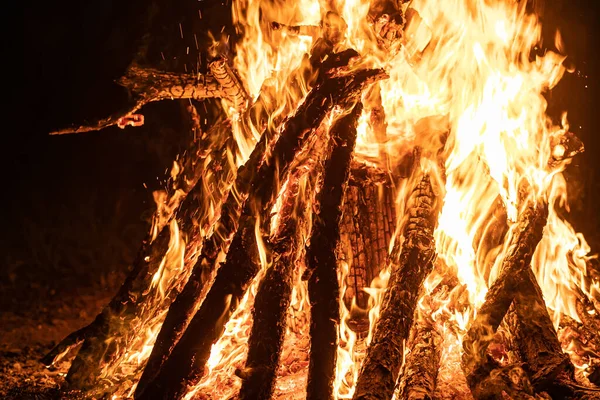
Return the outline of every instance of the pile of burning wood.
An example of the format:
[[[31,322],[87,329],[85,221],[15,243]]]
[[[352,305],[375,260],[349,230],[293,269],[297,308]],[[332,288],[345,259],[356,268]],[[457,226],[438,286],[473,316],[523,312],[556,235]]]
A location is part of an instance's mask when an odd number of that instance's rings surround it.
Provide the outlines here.
[[[461,324],[448,318],[453,312],[471,307],[464,278],[438,254],[435,233],[446,197],[447,142],[453,140],[451,128],[439,129],[426,142],[415,140],[396,158],[386,150],[386,119],[379,82],[392,77],[386,68],[373,68],[354,48],[339,49],[349,26],[333,6],[318,27],[270,22],[271,31],[316,37],[310,53],[287,84],[300,94],[304,80],[307,92],[295,107],[284,105],[268,90],[253,98],[229,60],[221,55],[208,64],[209,74],[177,75],[133,64],[119,82],[133,93],[134,106],[91,125],[72,128],[55,133],[81,132],[116,125],[122,127],[144,123],[137,111],[150,101],[220,97],[233,116],[203,133],[194,105],[188,106],[196,139],[174,165],[167,194],[160,199],[155,223],[121,289],[93,322],[68,336],[42,360],[49,367],[76,353],[66,378],[70,389],[80,389],[91,396],[112,395],[142,399],[204,398],[198,384],[212,373],[215,347],[242,308],[251,308],[244,365],[234,369],[241,399],[269,399],[274,395],[285,339],[290,330],[289,312],[298,281],[306,287],[309,312],[306,397],[312,399],[338,398],[339,363],[342,325],[350,324],[365,347],[348,397],[359,399],[434,399],[448,351],[448,331]],[[499,267],[471,320],[460,335],[462,373],[473,397],[480,398],[600,398],[597,361],[590,358],[600,343],[594,334],[600,326],[594,301],[582,293],[579,300],[581,321],[563,319],[558,333],[531,265],[553,203],[530,182],[519,182],[516,222],[508,224],[502,200],[496,201],[490,215],[495,216],[485,235],[503,249],[495,262]],[[393,2],[372,2],[368,17],[378,45],[390,50],[407,43],[402,30],[407,16],[422,17]],[[555,136],[547,167],[562,165],[584,148],[574,135],[567,131]],[[357,155],[356,144],[363,114],[379,145],[377,164]],[[231,155],[241,151],[235,125],[248,132],[259,126],[263,131],[242,165]],[[588,358],[583,376],[562,347],[575,338],[583,345],[570,353]],[[380,299],[369,324],[369,302]],[[382,282],[379,290],[363,291],[378,279]],[[342,263],[349,267],[350,274],[341,274]]]

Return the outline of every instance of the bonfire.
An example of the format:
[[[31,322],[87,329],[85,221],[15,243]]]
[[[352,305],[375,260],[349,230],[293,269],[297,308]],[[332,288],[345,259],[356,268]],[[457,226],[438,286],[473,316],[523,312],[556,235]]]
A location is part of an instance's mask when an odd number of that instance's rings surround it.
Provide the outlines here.
[[[158,100],[219,98],[228,118],[202,131],[199,113],[191,102],[188,108],[195,139],[173,164],[167,188],[155,194],[157,209],[152,227],[122,288],[92,323],[70,334],[41,360],[49,368],[67,367],[65,392],[90,398],[145,399],[530,399],[600,398],[599,320],[600,283],[589,275],[590,247],[569,223],[567,188],[563,172],[584,146],[570,130],[566,113],[558,120],[548,115],[545,96],[566,72],[560,34],[556,35],[556,52],[538,53],[542,22],[527,2],[464,0],[395,2],[390,0],[275,1],[233,0],[233,19],[241,38],[230,51],[222,45],[226,38],[215,39],[204,74],[177,74],[133,62],[119,82],[131,92],[133,106],[91,124],[66,128],[53,134],[78,133],[116,125],[129,130],[144,123],[143,105]]]

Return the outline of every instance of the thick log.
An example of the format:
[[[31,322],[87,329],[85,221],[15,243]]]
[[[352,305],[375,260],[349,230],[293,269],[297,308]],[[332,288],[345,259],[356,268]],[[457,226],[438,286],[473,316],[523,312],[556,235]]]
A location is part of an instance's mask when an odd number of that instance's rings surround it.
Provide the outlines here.
[[[479,310],[476,318],[464,338],[463,347],[462,366],[469,385],[475,397],[479,398],[478,391],[481,387],[480,383],[488,376],[491,368],[488,364],[487,349],[499,325],[506,314],[515,296],[527,275],[533,254],[538,243],[541,239],[548,213],[546,205],[537,205],[530,203],[521,213],[512,233],[506,255],[502,263],[499,275],[491,286],[486,295],[484,303]]]
[[[248,96],[234,71],[226,64],[225,60],[218,59],[209,65],[212,74],[203,75],[199,74],[179,74],[160,71],[156,69],[143,67],[133,63],[127,70],[125,75],[117,80],[118,84],[127,88],[132,95],[133,101],[124,108],[105,118],[83,125],[77,125],[49,133],[55,135],[87,132],[100,130],[115,125],[124,126],[122,121],[133,118],[135,126],[143,124],[143,119],[135,119],[135,113],[145,105],[149,103],[163,100],[188,99],[200,100],[208,98],[225,98],[230,100],[233,105],[242,111],[247,105]]]
[[[159,263],[160,257],[166,250],[170,235],[169,229],[164,227],[170,222],[179,206],[200,179],[205,166],[205,161],[208,154],[212,152],[213,159],[218,158],[226,151],[227,136],[222,132],[230,132],[229,121],[224,121],[217,124],[202,135],[196,134],[188,149],[178,161],[180,172],[170,184],[175,191],[170,197],[168,206],[157,210],[153,230],[144,241],[142,247],[133,263],[133,267],[126,280],[110,303],[92,323],[72,333],[55,346],[51,351],[42,358],[41,362],[47,366],[59,361],[73,348],[96,333],[97,324],[107,319],[107,315],[118,314],[136,297],[134,286],[144,287],[149,284],[148,278],[153,275],[158,265],[149,263],[146,259],[151,257]],[[191,200],[179,210],[180,215],[192,215],[191,212],[197,208],[197,202]],[[197,116],[195,108],[190,105],[191,127],[195,130],[199,129],[195,121]],[[212,166],[217,167],[221,162],[214,161]],[[160,240],[155,240],[160,233]],[[141,279],[141,284],[134,283]]]
[[[574,367],[568,355],[563,352],[559,341],[546,307],[541,290],[532,271],[528,270],[527,275],[509,310],[505,320],[509,329],[513,343],[521,359],[525,363],[524,368],[530,377],[531,382],[536,392],[546,392],[554,399],[570,399],[593,398],[593,396],[600,396],[600,391],[579,385],[575,380]]]
[[[143,320],[142,316],[148,307],[143,305],[150,301],[161,301],[153,305],[152,315],[160,315],[161,311],[167,308],[182,287],[178,286],[169,292],[165,299],[157,300],[155,296],[156,290],[151,290],[151,283],[155,274],[159,269],[171,241],[171,229],[166,225],[152,242],[150,237],[142,247],[130,273],[116,295],[90,325],[84,337],[85,341],[73,362],[67,376],[68,384],[74,388],[87,388],[94,385],[102,367],[116,360],[119,352],[125,351],[130,337],[138,335],[137,327],[130,324],[135,320]],[[210,162],[206,166],[198,165],[209,171],[222,171],[216,175],[211,172],[198,181],[182,203],[176,214],[179,231],[186,234],[185,246],[186,264],[193,263],[202,239],[200,224],[207,222],[199,219],[199,212],[208,199],[212,197],[211,188],[219,188],[223,191],[231,182],[231,166],[228,161],[227,153],[233,150],[233,138],[225,136],[220,147],[211,152]]]
[[[400,384],[396,398],[399,400],[431,400],[436,386],[436,381],[440,364],[441,354],[443,338],[429,315],[423,315],[416,318],[410,337],[408,344],[410,352],[406,358],[401,378],[398,383]]]
[[[284,201],[279,212],[279,225],[276,232],[270,240],[273,264],[266,272],[259,286],[254,302],[252,327],[248,342],[248,354],[244,370],[235,372],[244,380],[238,398],[251,400],[270,399],[273,393],[277,370],[279,363],[287,325],[287,315],[293,288],[293,273],[295,262],[299,253],[302,216],[297,213],[306,206],[303,199],[298,198],[300,179],[307,171],[303,168],[295,170],[288,180]],[[308,173],[312,173],[312,168],[308,167]]]
[[[171,307],[159,335],[160,349],[155,348],[136,392],[136,398],[144,398],[145,383],[152,388],[146,395],[155,394],[157,390],[166,390],[165,395],[174,398],[186,387],[188,382],[201,378],[203,367],[209,355],[211,345],[218,339],[227,321],[258,271],[258,259],[250,254],[255,253],[256,241],[254,233],[247,235],[242,228],[235,231],[235,223],[222,226],[212,247],[210,253],[203,251],[185,287]],[[330,79],[314,87],[293,115],[284,122],[281,132],[271,151],[260,153],[269,155],[268,161],[262,163],[254,175],[246,176],[246,180],[238,183],[252,186],[252,201],[246,201],[242,217],[243,225],[253,225],[255,215],[268,215],[274,196],[276,182],[281,182],[295,156],[312,131],[317,128],[334,105],[354,101],[366,85],[386,77],[382,70],[361,70],[348,75]],[[236,231],[224,265],[218,271],[215,282],[202,302],[208,288],[205,284],[218,268],[216,262],[218,249],[230,239]],[[166,359],[178,368],[167,368]],[[196,322],[186,330],[193,316]],[[205,324],[211,328],[206,333]],[[213,309],[219,309],[219,313],[215,314]],[[150,360],[157,360],[152,365]],[[238,206],[236,202],[230,206]]]
[[[337,263],[336,250],[339,243],[343,196],[349,179],[351,162],[356,142],[358,120],[362,111],[362,106],[359,102],[349,113],[335,122],[330,131],[333,148],[330,158],[326,160],[323,185],[317,197],[319,208],[319,214],[313,217],[313,225],[310,243],[306,253],[307,267],[309,272],[308,291],[311,307],[311,317],[310,334],[311,342],[307,389],[307,399],[332,399],[337,357],[337,339],[340,320],[339,302],[340,298],[340,290],[337,273]]]
[[[437,206],[429,176],[425,173],[414,188],[407,205],[408,219],[403,229],[403,241],[399,237],[390,256],[391,276],[383,300],[380,317],[376,324],[372,340],[367,352],[357,383],[356,390],[353,399],[391,399],[404,355],[404,345],[409,336],[414,317],[415,310],[423,282],[432,269],[435,252],[433,236],[437,215]]]
[[[552,383],[561,372],[566,372],[573,378],[574,368],[567,354],[563,352],[545,304],[541,289],[531,269],[529,269],[519,290],[506,316],[505,321],[511,334],[511,339],[517,350],[521,360],[525,363],[524,368],[530,376],[531,383],[538,392],[547,391],[554,397],[555,393],[552,389]]]

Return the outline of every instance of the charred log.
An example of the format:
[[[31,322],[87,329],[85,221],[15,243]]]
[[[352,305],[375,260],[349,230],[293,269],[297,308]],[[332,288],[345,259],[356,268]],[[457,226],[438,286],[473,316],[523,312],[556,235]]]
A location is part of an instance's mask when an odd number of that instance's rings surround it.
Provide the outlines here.
[[[297,213],[300,174],[293,174],[289,179],[286,194],[286,199],[280,210],[281,221],[274,238],[270,241],[273,261],[273,266],[269,268],[260,284],[254,301],[252,329],[248,341],[248,354],[244,370],[237,373],[244,381],[239,395],[240,399],[270,399],[273,391],[287,324],[287,314],[291,299],[293,284],[293,271],[296,258],[299,252],[299,231],[300,217]]]
[[[368,294],[361,289],[370,286],[371,282],[376,278],[385,264],[390,241],[395,228],[396,221],[392,186],[388,176],[375,168],[361,168],[353,167],[349,185],[346,191],[341,231],[346,238],[341,251],[340,258],[350,255],[353,259],[347,261],[350,266],[350,271],[346,279],[347,288],[343,298],[349,309],[351,301],[354,297],[357,305],[365,310],[368,302]]]
[[[545,205],[534,206],[530,203],[520,215],[509,243],[508,252],[502,264],[499,275],[491,286],[485,297],[485,301],[478,311],[477,317],[471,326],[464,339],[463,346],[462,366],[469,385],[475,397],[480,398],[476,388],[489,374],[491,368],[488,364],[487,349],[499,325],[506,314],[516,294],[527,276],[533,254],[538,243],[541,239],[548,212]]]
[[[84,337],[85,341],[73,362],[66,378],[70,386],[76,388],[85,388],[94,385],[102,366],[110,362],[119,350],[124,348],[123,342],[134,328],[130,325],[133,320],[141,316],[145,308],[141,306],[155,293],[149,290],[153,276],[159,268],[172,240],[172,231],[169,226],[164,226],[153,241],[147,240],[138,254],[132,270],[115,296],[90,325]],[[185,232],[187,236],[185,252],[193,260],[201,243],[201,231],[196,217],[200,204],[211,195],[204,190],[212,186],[220,187],[218,181],[230,179],[226,176],[213,180],[214,176],[207,176],[204,182],[198,182],[185,198],[176,214],[179,231]],[[211,161],[207,168],[216,171],[229,171],[226,153],[231,150],[232,138],[230,138],[212,153]],[[169,293],[163,304],[170,305],[180,288]]]
[[[568,355],[563,352],[546,307],[541,290],[531,269],[529,269],[521,287],[516,296],[506,316],[506,322],[521,359],[525,364],[525,368],[529,375],[532,383],[537,391],[548,391],[553,396],[552,383],[561,373],[565,372],[573,378],[573,366],[570,361]]]
[[[202,135],[195,134],[189,149],[180,159],[181,171],[172,183],[172,187],[178,192],[172,195],[168,206],[160,210],[160,215],[155,216],[154,231],[145,240],[133,264],[132,270],[119,291],[99,316],[90,324],[72,333],[55,346],[41,361],[48,366],[60,360],[71,349],[97,334],[98,324],[105,324],[109,315],[122,314],[124,310],[132,301],[136,302],[137,294],[144,290],[149,284],[148,278],[154,274],[161,257],[166,251],[170,236],[170,231],[166,226],[176,214],[176,209],[180,221],[184,221],[181,227],[185,231],[187,226],[191,226],[191,218],[197,208],[197,199],[202,197],[201,192],[191,194],[192,198],[186,202],[184,200],[199,180],[204,169],[204,162],[211,148],[218,148],[212,151],[212,160],[219,160],[226,149],[229,142],[223,140],[223,132],[228,130],[229,120],[218,124]],[[198,128],[194,121],[197,116],[195,108],[190,105],[191,124],[193,130]],[[211,161],[212,167],[218,169],[224,166],[217,166],[223,161]],[[155,240],[151,240],[153,235],[157,235]],[[201,184],[197,190],[203,189]],[[147,259],[155,262],[148,262]]]
[[[574,367],[570,360],[568,355],[563,352],[559,341],[546,307],[541,290],[532,271],[528,270],[527,275],[506,317],[506,321],[519,354],[521,360],[525,362],[524,368],[529,375],[534,389],[538,392],[546,392],[554,399],[571,399],[590,398],[595,395],[600,396],[600,391],[581,386],[576,382],[574,374]]]
[[[410,352],[406,358],[400,383],[398,394],[396,397],[400,400],[429,400],[433,398],[438,372],[440,365],[442,337],[436,326],[429,316],[424,315],[417,318],[413,327],[409,343]]]
[[[403,231],[404,240],[398,239],[390,256],[391,277],[383,301],[381,315],[376,324],[374,334],[358,379],[354,399],[391,399],[404,355],[404,343],[408,338],[413,321],[415,309],[423,281],[432,270],[435,251],[433,233],[436,223],[436,203],[429,176],[425,174],[419,181],[412,193],[407,205],[410,214]]]
[[[199,100],[209,98],[225,98],[242,111],[247,105],[248,96],[235,73],[226,63],[224,59],[218,59],[209,65],[212,74],[206,75],[179,74],[160,71],[156,69],[142,67],[134,63],[128,68],[126,74],[117,80],[118,84],[128,89],[133,99],[128,106],[105,118],[83,125],[78,125],[52,132],[52,135],[89,132],[103,129],[111,126],[118,125],[122,128],[126,125],[142,125],[144,120],[134,113],[149,103],[163,100],[184,99],[190,99]]]
[[[349,114],[340,118],[331,128],[331,140],[334,146],[330,158],[326,161],[323,185],[317,197],[320,212],[314,219],[311,238],[306,257],[309,274],[308,290],[311,306],[311,321],[310,330],[311,344],[307,391],[307,399],[324,399],[333,398],[333,385],[337,355],[337,337],[340,320],[339,307],[340,288],[338,283],[336,249],[340,239],[340,226],[343,196],[349,177],[352,156],[356,141],[358,119],[362,111],[362,106],[359,102]]]
[[[220,334],[228,318],[235,309],[237,295],[241,299],[251,281],[258,271],[258,260],[250,255],[256,251],[256,239],[251,230],[238,229],[234,237],[225,264],[221,268],[206,300],[202,301],[207,288],[205,284],[217,268],[216,263],[219,247],[224,246],[235,230],[235,222],[222,226],[206,253],[204,249],[186,286],[170,308],[158,338],[161,342],[160,349],[155,345],[150,359],[157,360],[150,364],[150,360],[138,387],[138,396],[143,396],[144,384],[156,381],[152,386],[161,386],[161,382],[176,380],[182,388],[188,381],[197,379],[201,374],[212,344],[218,337],[208,334],[203,338],[190,327],[185,333],[190,339],[184,340],[183,333],[193,316],[198,322],[193,324],[199,328],[204,323]],[[329,80],[313,88],[306,99],[293,115],[285,121],[281,132],[272,150],[268,152],[269,160],[262,163],[254,175],[247,175],[239,180],[239,185],[252,186],[252,199],[246,202],[242,216],[243,225],[253,225],[254,214],[268,215],[268,206],[272,201],[276,181],[281,181],[294,157],[310,133],[319,126],[328,111],[335,105],[356,99],[365,85],[385,77],[382,70],[363,70],[350,75]],[[161,368],[167,358],[177,360],[178,371]],[[225,297],[230,298],[234,296],[229,306],[223,307]],[[169,358],[170,348],[174,352],[179,347],[179,354]],[[221,310],[223,317],[212,312],[214,308]],[[193,348],[184,344],[189,341],[197,344]],[[194,317],[194,312],[201,302],[201,307]],[[237,207],[238,202],[233,201],[229,205]],[[170,388],[176,392],[183,389]],[[221,288],[217,282],[223,282]]]

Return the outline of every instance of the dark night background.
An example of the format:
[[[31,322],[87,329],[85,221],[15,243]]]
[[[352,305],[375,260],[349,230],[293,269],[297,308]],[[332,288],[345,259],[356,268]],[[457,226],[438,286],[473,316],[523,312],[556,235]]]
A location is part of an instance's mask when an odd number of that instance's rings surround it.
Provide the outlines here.
[[[47,132],[78,122],[105,116],[127,102],[127,93],[112,81],[122,75],[142,43],[149,45],[143,63],[171,71],[192,71],[198,61],[206,58],[196,50],[194,32],[201,47],[206,46],[208,29],[218,35],[222,26],[231,24],[229,1],[189,0],[169,1],[165,0],[95,1],[58,0],[53,2],[29,2],[24,5],[22,32],[12,32],[11,38],[19,36],[24,42],[21,49],[5,50],[4,56],[12,62],[19,61],[21,77],[4,76],[8,81],[20,79],[17,96],[8,100],[19,112],[4,117],[17,126],[3,131],[2,164],[2,227],[0,231],[0,342],[5,350],[59,339],[71,330],[88,322],[117,289],[146,232],[153,209],[152,191],[161,188],[160,181],[185,142],[186,132],[181,103],[174,101],[148,105],[141,112],[147,117],[144,127],[121,130],[115,127],[98,132],[50,137]],[[555,28],[561,28],[569,60],[577,71],[567,75],[549,97],[552,112],[558,117],[558,110],[568,110],[572,129],[586,144],[586,152],[577,158],[567,173],[570,186],[573,224],[588,238],[594,252],[600,252],[598,205],[600,201],[600,141],[597,129],[600,125],[600,67],[599,62],[600,8],[597,0],[547,0],[545,17],[545,45],[552,46]],[[198,107],[201,112],[214,109],[214,103]]]

